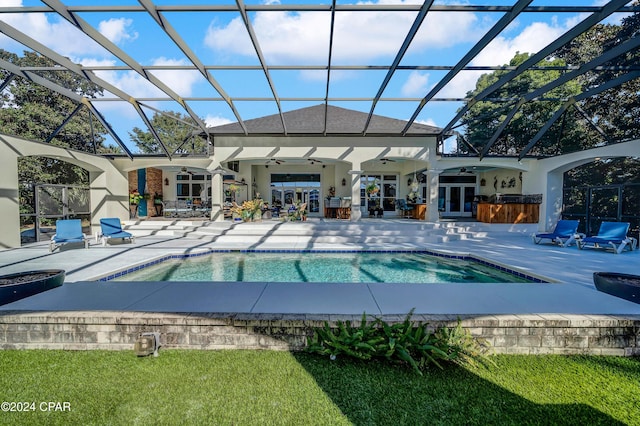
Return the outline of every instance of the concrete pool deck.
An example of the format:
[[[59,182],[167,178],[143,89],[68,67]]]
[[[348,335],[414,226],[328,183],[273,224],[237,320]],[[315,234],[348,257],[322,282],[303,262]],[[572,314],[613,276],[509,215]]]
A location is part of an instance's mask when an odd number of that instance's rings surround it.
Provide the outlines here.
[[[464,238],[433,242],[417,237],[415,225],[401,220],[386,220],[386,229],[401,229],[383,242],[353,243],[344,240],[333,242],[318,237],[319,233],[331,234],[331,222],[319,231],[319,224],[277,224],[241,224],[243,240],[201,240],[187,237],[167,235],[138,236],[135,244],[114,244],[103,247],[92,241],[89,251],[77,246],[66,246],[49,254],[47,243],[43,242],[0,252],[0,274],[37,269],[66,269],[65,285],[57,289],[0,307],[0,311],[18,310],[41,311],[124,310],[143,312],[207,312],[329,314],[358,314],[364,312],[379,315],[407,313],[412,308],[419,314],[589,314],[640,315],[640,305],[596,291],[592,278],[593,271],[603,271],[638,274],[640,267],[640,250],[618,254],[602,250],[578,250],[575,246],[564,248],[553,245],[534,245],[531,240],[532,226],[506,228],[480,224],[466,224]],[[433,250],[453,254],[470,254],[555,281],[548,284],[437,284],[425,285],[395,284],[350,284],[232,283],[95,283],[90,280],[169,254],[195,253],[211,249],[368,250]],[[373,227],[380,227],[381,220],[363,220],[348,232],[365,233]],[[345,233],[344,227],[334,231]]]
[[[304,223],[270,223],[212,226],[217,229],[169,230],[176,225],[156,224],[154,229],[137,229],[136,244],[114,244],[104,248],[94,242],[88,251],[76,244],[50,254],[46,242],[0,252],[0,275],[32,269],[64,269],[67,273],[65,285],[0,307],[0,349],[95,349],[130,350],[140,332],[160,332],[164,347],[192,349],[302,349],[312,328],[343,320],[360,321],[363,311],[391,322],[401,321],[413,309],[413,319],[435,326],[451,326],[459,320],[476,337],[488,341],[495,353],[640,355],[640,305],[596,291],[591,276],[596,271],[638,274],[640,250],[618,254],[602,250],[582,250],[534,244],[529,235],[536,229],[530,226],[430,225],[408,221],[383,219],[356,223],[323,221]],[[181,282],[99,282],[95,279],[168,255],[201,252],[213,249],[252,250],[434,250],[451,254],[469,254],[549,279],[550,283],[512,284],[364,284]]]

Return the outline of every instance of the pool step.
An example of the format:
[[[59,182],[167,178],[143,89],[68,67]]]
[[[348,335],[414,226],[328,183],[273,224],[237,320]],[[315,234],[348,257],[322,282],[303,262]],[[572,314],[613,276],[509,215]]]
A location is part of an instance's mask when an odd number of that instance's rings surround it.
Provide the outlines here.
[[[453,223],[436,223],[396,220],[384,220],[352,222],[312,220],[305,222],[290,222],[268,221],[246,223],[240,222],[178,221],[149,221],[125,221],[124,229],[138,236],[172,236],[178,238],[187,238],[223,244],[244,246],[258,244],[267,241],[271,244],[281,245],[320,244],[366,245],[438,243],[471,238],[483,238],[487,232],[477,231],[466,225],[457,225]]]

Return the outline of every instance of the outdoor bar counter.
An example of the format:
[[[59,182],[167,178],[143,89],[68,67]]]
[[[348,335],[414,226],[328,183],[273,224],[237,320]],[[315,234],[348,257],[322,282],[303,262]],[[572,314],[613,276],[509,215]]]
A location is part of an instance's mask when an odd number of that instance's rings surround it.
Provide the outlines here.
[[[539,206],[541,202],[541,194],[535,194],[533,195],[495,195],[491,197],[488,202],[479,202],[477,212],[477,218],[480,222],[489,223],[537,223],[539,220]]]

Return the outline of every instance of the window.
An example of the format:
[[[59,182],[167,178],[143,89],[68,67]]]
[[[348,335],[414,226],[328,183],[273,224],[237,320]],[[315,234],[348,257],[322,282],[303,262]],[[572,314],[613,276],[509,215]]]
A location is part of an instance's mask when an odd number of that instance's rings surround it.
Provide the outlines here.
[[[398,175],[363,175],[361,178],[361,206],[366,206],[368,209],[376,207],[382,207],[384,211],[395,211],[396,208],[395,203],[398,193],[397,194],[398,182]],[[367,188],[374,184],[379,191],[370,193]]]
[[[206,195],[207,199],[211,198],[211,174],[202,174],[188,173],[186,174],[179,174],[175,177],[177,178],[176,195],[178,200],[191,200],[196,204],[200,203],[201,199],[201,196],[204,197],[203,190],[206,186],[207,191]]]

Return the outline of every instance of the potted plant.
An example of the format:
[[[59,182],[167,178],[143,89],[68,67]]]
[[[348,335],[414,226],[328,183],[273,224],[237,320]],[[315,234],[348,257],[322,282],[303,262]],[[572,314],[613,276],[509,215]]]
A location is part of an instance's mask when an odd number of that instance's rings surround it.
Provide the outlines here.
[[[131,190],[131,191],[129,195],[129,199],[130,205],[139,205],[140,201],[145,198],[143,197],[145,196],[141,195],[137,189]]]
[[[378,185],[378,181],[376,180],[374,180],[374,181],[368,184],[365,189],[368,195],[370,196],[374,196],[378,193],[380,189]]]
[[[262,208],[263,204],[262,200],[255,199],[253,200],[248,200],[243,202],[242,205],[236,205],[231,208],[232,213],[234,218],[239,218],[246,222],[250,221],[254,221],[261,220],[262,216]]]

